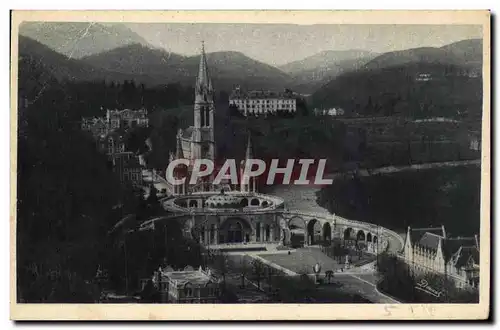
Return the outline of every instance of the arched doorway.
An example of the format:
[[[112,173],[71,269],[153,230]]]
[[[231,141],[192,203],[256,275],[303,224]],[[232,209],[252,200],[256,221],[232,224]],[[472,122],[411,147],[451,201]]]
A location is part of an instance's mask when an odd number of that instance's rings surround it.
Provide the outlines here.
[[[248,205],[248,200],[247,198],[243,198],[242,200],[241,198],[240,205],[242,207],[247,207]]]
[[[251,201],[251,206],[259,206],[259,200],[257,198],[253,198]]]
[[[318,220],[314,219],[313,219],[308,222],[307,228],[307,232],[308,244],[311,245],[317,244],[321,239],[321,225]]]
[[[229,218],[221,224],[219,232],[219,243],[239,243],[244,242],[250,240],[251,228],[247,221],[242,218]]]
[[[198,203],[197,200],[190,200],[189,203],[189,207],[192,208],[196,208],[198,207]]]
[[[351,237],[353,230],[352,228],[346,228],[344,231],[344,240],[348,240],[352,238]]]
[[[236,222],[228,225],[227,232],[227,238],[228,242],[232,243],[233,242],[242,242],[243,240],[243,227],[241,223],[242,222]]]
[[[327,221],[323,226],[323,241],[326,242],[331,242],[331,226]]]
[[[356,240],[359,242],[364,242],[365,240],[365,235],[364,231],[360,230],[359,230],[356,236]]]
[[[261,205],[263,207],[267,207],[268,206],[268,202],[267,201],[263,201]]]
[[[298,217],[294,217],[288,222],[288,226],[290,233],[290,243],[292,247],[298,247],[303,246],[305,242],[306,230],[305,222],[302,218]]]
[[[372,237],[371,233],[368,233],[366,238],[367,242],[372,242]]]

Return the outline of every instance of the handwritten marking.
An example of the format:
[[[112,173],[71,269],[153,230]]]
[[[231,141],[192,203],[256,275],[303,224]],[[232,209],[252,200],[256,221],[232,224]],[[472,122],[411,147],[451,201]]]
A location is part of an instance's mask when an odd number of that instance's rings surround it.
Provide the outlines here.
[[[429,294],[433,296],[438,298],[444,293],[441,289],[441,291],[439,291],[429,286],[428,282],[424,279],[421,279],[419,283],[415,286],[416,289]]]

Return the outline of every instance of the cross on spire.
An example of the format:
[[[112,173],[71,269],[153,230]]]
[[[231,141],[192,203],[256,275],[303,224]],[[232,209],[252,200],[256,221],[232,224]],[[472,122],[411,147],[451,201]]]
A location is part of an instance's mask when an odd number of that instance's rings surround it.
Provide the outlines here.
[[[212,85],[209,76],[208,72],[208,68],[205,51],[204,41],[202,40],[201,45],[202,43],[202,46],[199,67],[199,71],[197,79],[196,87],[196,91],[199,93],[205,90],[209,92],[213,91],[212,90]]]

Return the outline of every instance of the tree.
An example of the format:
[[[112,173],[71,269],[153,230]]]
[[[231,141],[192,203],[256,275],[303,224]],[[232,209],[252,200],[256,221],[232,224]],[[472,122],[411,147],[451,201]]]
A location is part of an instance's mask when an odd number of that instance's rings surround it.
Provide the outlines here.
[[[392,256],[385,253],[379,255],[377,261],[377,267],[380,277],[378,287],[382,292],[386,292],[406,302],[415,302],[415,281],[407,265],[395,256]]]
[[[210,252],[209,262],[210,266],[216,270],[222,277],[224,283],[225,283],[226,277],[229,271],[230,266],[230,262],[228,257],[225,253],[220,250],[214,250],[216,251]]]
[[[254,259],[252,262],[252,268],[254,277],[257,283],[258,288],[260,289],[260,281],[261,281],[264,268],[263,262],[257,259]]]
[[[331,280],[334,276],[334,272],[332,270],[329,270],[325,271],[325,277],[329,285],[331,282]]]
[[[299,115],[304,116],[309,116],[309,110],[307,106],[306,101],[302,98],[297,98],[296,101],[296,110]]]
[[[158,194],[158,190],[156,188],[152,183],[150,186],[149,194],[147,198],[147,202],[149,207],[153,207],[157,205],[159,203],[159,199],[157,195]]]

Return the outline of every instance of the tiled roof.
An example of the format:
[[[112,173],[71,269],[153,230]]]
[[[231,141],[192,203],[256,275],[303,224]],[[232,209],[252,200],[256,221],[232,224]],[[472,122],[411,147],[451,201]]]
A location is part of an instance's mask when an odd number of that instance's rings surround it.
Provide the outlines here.
[[[428,249],[437,250],[440,241],[443,237],[430,232],[426,232],[421,238],[418,242],[418,246],[419,245]]]
[[[415,244],[419,242],[423,238],[426,233],[431,233],[437,236],[445,237],[445,233],[442,227],[435,227],[433,228],[410,228],[410,235],[412,244]]]

